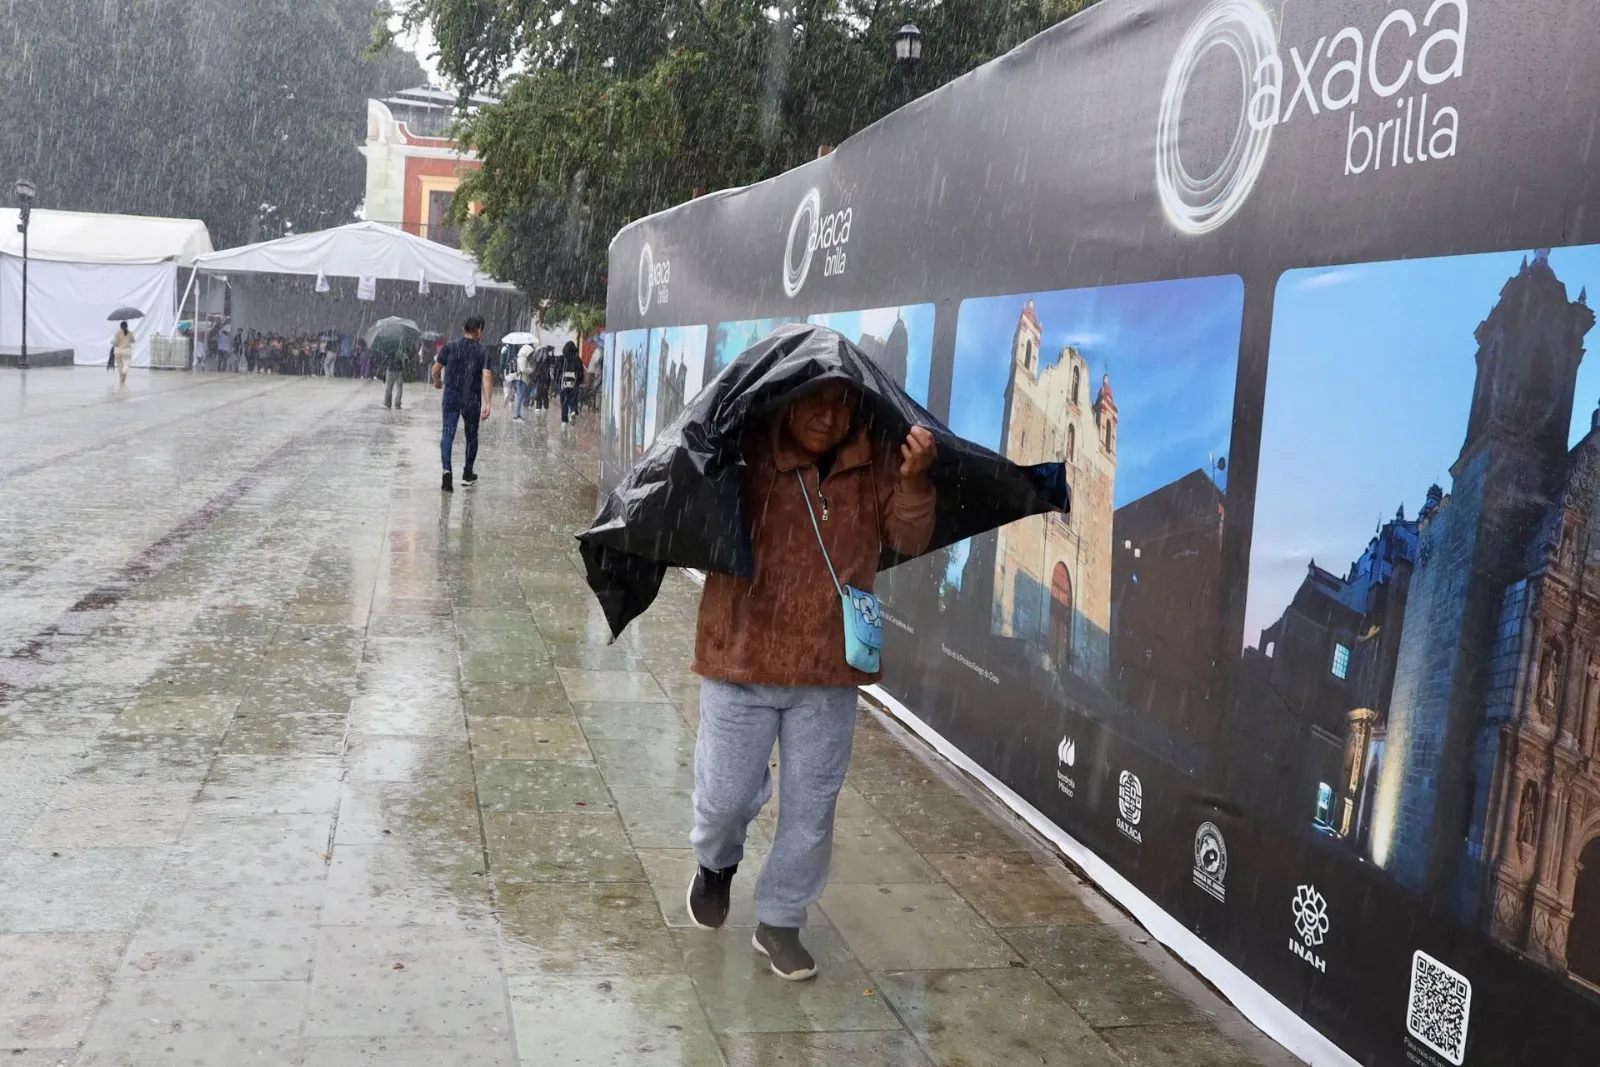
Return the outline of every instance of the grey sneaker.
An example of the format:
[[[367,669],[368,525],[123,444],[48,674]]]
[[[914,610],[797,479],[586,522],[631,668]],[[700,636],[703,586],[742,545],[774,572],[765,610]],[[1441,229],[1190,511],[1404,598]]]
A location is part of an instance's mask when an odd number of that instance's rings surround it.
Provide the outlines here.
[[[773,973],[786,980],[799,981],[811,978],[817,974],[815,960],[799,940],[800,928],[774,927],[763,923],[758,926],[752,938],[753,948],[769,959]]]

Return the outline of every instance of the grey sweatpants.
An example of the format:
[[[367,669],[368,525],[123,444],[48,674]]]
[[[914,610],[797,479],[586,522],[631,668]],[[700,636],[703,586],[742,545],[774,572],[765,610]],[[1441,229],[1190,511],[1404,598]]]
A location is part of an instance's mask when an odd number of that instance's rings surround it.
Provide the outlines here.
[[[776,835],[755,887],[756,920],[771,926],[802,927],[808,907],[822,895],[829,867],[837,799],[849,765],[856,722],[857,694],[855,687],[787,687],[738,685],[706,679],[701,686],[701,713],[695,756],[694,827],[690,837],[699,865],[714,870],[730,868],[742,860],[748,826],[773,795],[769,763],[775,741],[778,745],[781,794]]]
[[[391,403],[398,404],[402,402],[404,381],[403,372],[397,369],[393,369],[386,372],[385,407],[390,407]]]

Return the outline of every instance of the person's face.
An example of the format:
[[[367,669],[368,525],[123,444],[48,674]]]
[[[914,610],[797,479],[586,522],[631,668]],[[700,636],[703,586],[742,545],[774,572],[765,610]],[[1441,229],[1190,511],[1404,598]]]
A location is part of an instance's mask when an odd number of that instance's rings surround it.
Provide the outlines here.
[[[845,382],[830,382],[819,390],[792,402],[784,415],[790,435],[812,456],[820,456],[840,444],[848,434],[857,402],[855,391]]]

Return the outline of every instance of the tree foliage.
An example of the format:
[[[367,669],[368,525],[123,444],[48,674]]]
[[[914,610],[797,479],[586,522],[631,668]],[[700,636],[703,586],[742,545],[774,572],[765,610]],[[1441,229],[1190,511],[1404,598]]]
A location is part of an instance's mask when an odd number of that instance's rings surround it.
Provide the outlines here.
[[[40,207],[202,218],[219,246],[350,222],[364,194],[364,161],[356,149],[365,128],[365,100],[426,79],[414,56],[394,48],[371,50],[377,13],[371,0],[0,0],[0,184],[24,174],[38,185]]]
[[[621,225],[705,192],[759,181],[816,157],[820,146],[836,144],[910,99],[966,72],[1087,5],[1091,0],[445,0],[409,0],[405,20],[430,28],[439,44],[441,71],[466,93],[501,88],[500,101],[464,119],[461,134],[484,162],[455,200],[458,215],[475,203],[483,213],[469,224],[465,235],[492,272],[559,306],[604,304],[606,247]],[[914,22],[924,33],[924,57],[914,86],[902,84],[891,57],[892,34],[904,22]]]

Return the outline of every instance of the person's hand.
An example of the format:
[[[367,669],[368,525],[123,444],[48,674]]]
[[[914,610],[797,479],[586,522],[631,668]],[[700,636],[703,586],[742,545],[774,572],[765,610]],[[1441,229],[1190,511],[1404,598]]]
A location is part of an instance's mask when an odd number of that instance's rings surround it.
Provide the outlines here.
[[[490,403],[486,402],[482,405],[480,421],[486,421],[490,418],[491,412]]]
[[[903,481],[914,481],[924,478],[937,453],[934,437],[928,429],[918,426],[911,429],[901,447],[902,463],[900,467],[900,476]]]

